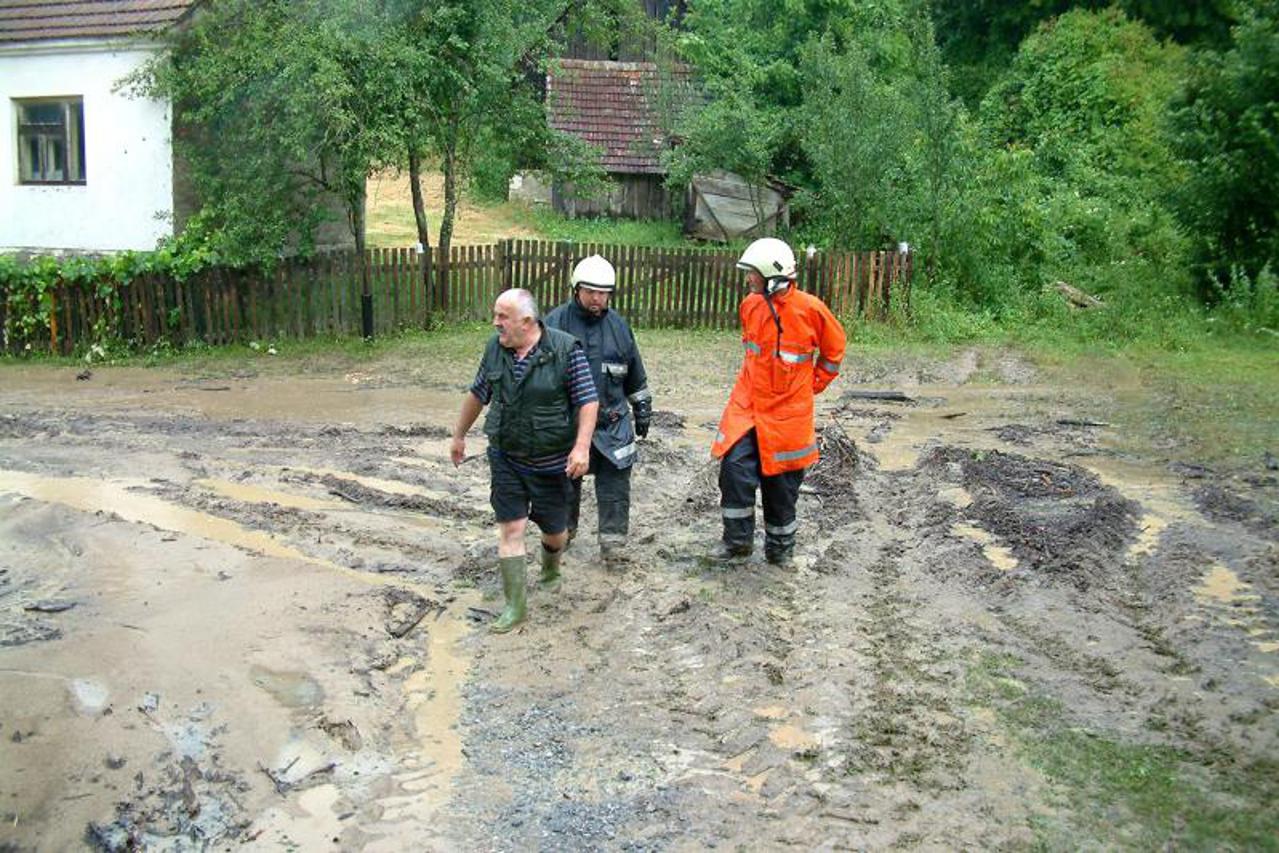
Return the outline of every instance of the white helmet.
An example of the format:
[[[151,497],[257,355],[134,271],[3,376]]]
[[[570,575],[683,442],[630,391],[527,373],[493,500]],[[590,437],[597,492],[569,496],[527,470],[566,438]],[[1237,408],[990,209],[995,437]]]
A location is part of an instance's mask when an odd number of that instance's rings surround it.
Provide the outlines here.
[[[796,263],[794,253],[784,241],[776,238],[767,237],[755,240],[744,251],[736,266],[740,269],[748,271],[756,271],[766,280],[768,293],[772,293],[785,287],[796,278]]]
[[[571,275],[571,283],[574,288],[581,286],[594,290],[609,292],[614,291],[616,284],[616,276],[614,268],[611,263],[598,254],[584,258],[575,265]]]

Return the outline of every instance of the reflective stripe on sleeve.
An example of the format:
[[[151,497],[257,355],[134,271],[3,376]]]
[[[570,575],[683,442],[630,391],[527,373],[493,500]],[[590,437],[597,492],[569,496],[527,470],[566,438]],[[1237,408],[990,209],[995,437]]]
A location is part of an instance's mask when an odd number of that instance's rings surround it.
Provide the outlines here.
[[[627,364],[604,362],[601,365],[602,372],[617,378],[623,378],[628,374],[629,368]]]
[[[796,450],[779,452],[773,454],[774,460],[780,462],[787,461],[804,457],[816,451],[818,446],[814,443],[802,448]]]
[[[819,359],[818,366],[822,369],[833,374],[839,374],[841,363],[829,361],[825,359]]]
[[[797,518],[788,524],[779,526],[765,524],[766,533],[778,536],[788,535],[794,533],[798,529],[799,523]]]
[[[619,461],[628,458],[636,453],[636,444],[633,442],[630,444],[620,447],[613,451],[612,455]]]
[[[748,507],[722,507],[722,516],[726,519],[732,519],[753,518],[755,510],[754,506]]]
[[[761,349],[759,345],[749,340],[746,340],[742,343],[747,351],[754,355],[761,355]]]
[[[726,441],[726,435],[721,431],[717,431],[716,436],[716,443],[722,443]]]
[[[646,387],[628,396],[628,400],[632,403],[637,403],[652,399],[652,395],[651,390]]]
[[[784,362],[795,364],[803,363],[813,358],[813,353],[792,353],[784,351],[778,351],[778,357]]]

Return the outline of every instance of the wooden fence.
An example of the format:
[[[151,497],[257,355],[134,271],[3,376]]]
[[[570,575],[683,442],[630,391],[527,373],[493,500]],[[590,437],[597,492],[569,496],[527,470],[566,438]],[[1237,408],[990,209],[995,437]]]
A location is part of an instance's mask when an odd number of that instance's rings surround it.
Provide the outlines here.
[[[222,268],[209,269],[182,282],[151,274],[116,287],[64,285],[55,289],[47,320],[18,294],[7,294],[0,282],[0,320],[4,349],[14,353],[30,346],[69,354],[105,337],[116,337],[140,346],[166,341],[176,345],[199,340],[214,345],[237,341],[362,335],[362,275],[356,252],[342,252],[301,260],[285,260],[270,273]],[[438,249],[431,257],[435,264],[431,287],[426,287],[426,254],[407,249],[376,249],[367,251],[374,334],[426,326],[432,318],[487,320],[497,294],[510,287],[526,287],[546,310],[570,297],[570,268],[579,259],[595,252],[609,258],[619,273],[613,305],[636,327],[731,328],[737,325],[737,306],[745,292],[734,252],[711,249],[672,249],[507,239],[494,245],[452,247],[446,285]],[[882,317],[895,301],[908,308],[913,257],[895,252],[819,252],[811,259],[801,257],[800,287],[821,297],[840,317]]]

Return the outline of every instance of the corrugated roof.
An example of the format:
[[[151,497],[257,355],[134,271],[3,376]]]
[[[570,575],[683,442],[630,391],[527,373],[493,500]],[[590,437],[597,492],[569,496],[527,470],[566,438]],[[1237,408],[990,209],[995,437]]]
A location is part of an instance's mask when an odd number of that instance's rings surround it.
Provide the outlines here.
[[[69,39],[116,37],[161,31],[178,22],[198,0],[47,0],[43,3],[26,0],[0,0],[0,44]]]
[[[667,142],[660,120],[660,85],[663,81],[656,64],[647,62],[628,63],[607,61],[556,59],[547,75],[548,121],[552,128],[573,134],[603,149],[600,162],[606,171],[616,173],[663,174],[660,155]],[[671,96],[668,101],[687,102],[692,74],[688,67],[676,66],[665,83],[675,84],[666,90]]]

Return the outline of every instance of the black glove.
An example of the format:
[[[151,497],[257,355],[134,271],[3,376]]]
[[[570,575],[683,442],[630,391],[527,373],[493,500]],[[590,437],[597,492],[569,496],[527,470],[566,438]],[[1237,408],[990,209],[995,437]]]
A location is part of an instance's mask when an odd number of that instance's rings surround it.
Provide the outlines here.
[[[653,411],[651,400],[643,400],[633,404],[633,408],[635,432],[638,437],[644,438],[648,435],[652,419]]]

